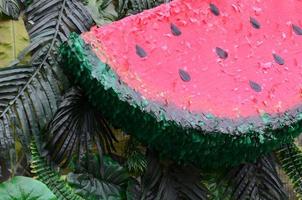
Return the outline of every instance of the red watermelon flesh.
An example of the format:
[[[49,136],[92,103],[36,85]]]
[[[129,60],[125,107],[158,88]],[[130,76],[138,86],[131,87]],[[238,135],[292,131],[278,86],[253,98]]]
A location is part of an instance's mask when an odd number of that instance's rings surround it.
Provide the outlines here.
[[[127,18],[103,27],[95,27],[89,32],[82,35],[86,43],[90,44],[100,60],[107,63],[118,75],[122,81],[146,98],[164,105],[172,105],[196,113],[211,113],[216,116],[232,118],[254,116],[263,112],[272,114],[282,112],[301,104],[302,78],[302,1],[296,0],[226,0],[222,1],[190,0],[175,0],[175,1]]]

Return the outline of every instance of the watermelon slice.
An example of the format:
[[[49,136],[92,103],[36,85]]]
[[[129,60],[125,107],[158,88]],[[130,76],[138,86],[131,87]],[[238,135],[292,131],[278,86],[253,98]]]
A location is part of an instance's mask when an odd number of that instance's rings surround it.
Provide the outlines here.
[[[263,154],[271,151],[284,143],[290,142],[301,132],[302,118],[302,13],[302,1],[276,0],[257,1],[251,0],[211,0],[176,0],[172,2],[102,27],[93,27],[91,31],[78,36],[73,34],[61,50],[66,69],[87,92],[91,100],[115,126],[119,127],[132,134],[145,143],[160,151],[164,155],[181,162],[193,163],[203,167],[212,167],[229,166],[248,161],[253,161]]]

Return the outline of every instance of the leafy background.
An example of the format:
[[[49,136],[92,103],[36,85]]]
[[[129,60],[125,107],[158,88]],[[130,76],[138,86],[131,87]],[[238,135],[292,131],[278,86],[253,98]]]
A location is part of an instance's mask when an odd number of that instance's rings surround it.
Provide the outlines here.
[[[81,33],[87,31],[93,25],[103,25],[130,15],[138,13],[169,1],[163,0],[50,0],[0,0],[0,66],[5,67],[0,70],[0,163],[1,167],[0,186],[0,197],[7,199],[101,199],[157,200],[186,199],[190,200],[211,199],[249,199],[253,200],[264,199],[301,199],[302,190],[301,185],[302,156],[300,147],[294,143],[285,145],[280,149],[254,163],[246,163],[230,169],[201,170],[189,165],[183,165],[159,156],[157,152],[138,141],[127,133],[114,129],[88,101],[84,91],[73,83],[68,74],[64,74],[64,66],[60,66],[59,46],[66,41],[71,32]],[[286,179],[291,180],[286,190],[282,182]]]

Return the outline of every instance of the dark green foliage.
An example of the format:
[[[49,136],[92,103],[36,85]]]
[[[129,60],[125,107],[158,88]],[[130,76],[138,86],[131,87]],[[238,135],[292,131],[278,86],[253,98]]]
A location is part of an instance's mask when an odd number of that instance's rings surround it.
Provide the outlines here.
[[[1,172],[0,181],[8,178],[9,174],[8,167],[16,161],[15,150],[15,144],[18,139],[24,148],[24,154],[31,154],[31,163],[32,173],[50,189],[61,200],[105,199],[112,200],[126,199],[131,200],[197,200],[210,199],[209,193],[218,200],[259,200],[286,200],[287,198],[275,169],[274,163],[271,157],[264,157],[255,163],[245,164],[232,169],[217,185],[217,178],[210,185],[210,193],[201,181],[201,171],[192,166],[181,166],[170,161],[159,159],[156,153],[151,151],[145,156],[145,148],[132,138],[128,144],[123,165],[127,170],[118,163],[103,154],[114,149],[113,142],[115,138],[106,120],[88,103],[88,99],[79,88],[73,88],[65,94],[61,103],[61,96],[65,90],[68,83],[59,66],[58,47],[66,41],[70,32],[79,32],[87,31],[93,23],[92,18],[96,23],[101,25],[123,17],[141,12],[146,9],[151,8],[170,0],[86,0],[90,13],[76,0],[0,0],[0,12],[12,18],[17,19],[23,6],[25,6],[25,21],[31,40],[30,46],[19,56],[20,61],[27,53],[32,56],[30,66],[16,66],[0,70],[0,160]],[[0,185],[0,199],[55,199],[48,189],[42,184],[29,178],[16,177],[11,181],[14,185]],[[300,149],[292,143],[283,147],[277,154],[282,166],[293,182],[295,190],[300,198],[302,193],[302,155]],[[47,147],[50,158],[58,164],[65,167],[71,159],[75,159],[74,171],[67,175],[67,184],[49,162],[46,162],[41,154],[43,147],[41,140],[45,140],[40,133],[47,123],[48,125],[45,136],[49,139]],[[37,143],[31,143],[30,152],[27,148],[33,137]],[[128,170],[133,177],[129,176]]]
[[[95,22],[99,25],[103,25],[111,22],[117,20],[118,16],[118,12],[117,14],[116,9],[114,2],[114,0],[90,0],[88,1],[84,1],[86,6],[90,12],[91,15]]]
[[[127,200],[169,200],[171,199],[176,200],[201,200],[208,199],[209,196],[208,191],[205,186],[200,183],[201,179],[200,171],[192,166],[180,166],[172,162],[160,163],[155,153],[148,151],[148,163],[146,171],[142,178],[137,180],[133,179],[129,181],[127,192]]]
[[[57,51],[60,44],[66,40],[70,32],[74,31],[79,33],[88,30],[92,24],[92,19],[82,5],[77,0],[57,0],[53,1],[45,0],[33,0],[25,9],[25,23],[30,37],[31,43],[18,58],[22,59],[27,53],[31,54],[31,67],[23,68],[23,71],[14,68],[6,69],[2,72],[3,80],[7,80],[3,84],[4,87],[0,90],[1,103],[0,120],[0,134],[2,139],[0,145],[0,149],[4,149],[7,151],[1,151],[1,155],[8,161],[10,155],[14,156],[14,136],[18,136],[24,148],[29,146],[29,138],[32,134],[37,143],[39,150],[41,146],[40,142],[40,132],[50,120],[55,112],[66,82],[66,79],[63,74],[58,65],[59,58]]]
[[[83,170],[83,173],[72,173],[68,174],[67,179],[68,183],[74,188],[76,189],[76,193],[83,197],[87,200],[102,199],[110,199],[115,200],[124,199],[123,195],[129,176],[124,168],[115,161],[108,157],[104,157],[103,163],[102,167],[98,164],[102,162],[97,161],[98,157],[94,157],[91,161],[91,165],[90,169]],[[100,173],[100,168],[104,167],[104,171]]]
[[[230,170],[218,186],[224,188],[224,192],[219,195],[221,198],[233,200],[284,200],[288,199],[283,187],[282,183],[277,173],[275,163],[272,157],[268,156],[260,159],[255,163],[250,163],[241,165]]]
[[[74,191],[61,179],[59,174],[52,168],[50,164],[45,161],[43,157],[40,155],[34,142],[32,142],[31,145],[31,151],[32,157],[31,164],[32,172],[36,177],[37,179],[47,185],[50,190],[56,195],[59,200],[85,200],[73,192]]]
[[[172,0],[117,0],[118,2],[118,7],[117,9],[119,14],[119,18],[122,18],[128,15],[131,15],[136,14],[145,10],[148,9],[155,7],[163,3],[167,3],[171,1]]]
[[[132,151],[127,157],[125,165],[130,173],[135,176],[137,176],[142,175],[145,170],[147,166],[147,162],[144,155],[139,151]]]
[[[286,173],[289,177],[294,187],[294,190],[296,194],[299,199],[302,199],[302,152],[300,148],[293,143],[291,144],[287,144],[283,146],[280,150],[276,152],[276,155],[280,164],[282,168]]]
[[[125,156],[126,160],[125,162],[125,166],[130,174],[134,176],[138,176],[142,175],[147,167],[147,161],[145,155],[142,153],[143,149],[140,143],[132,136],[131,136],[127,143],[125,151]]]
[[[2,13],[3,14],[16,20],[19,17],[21,9],[21,5],[19,1],[20,0],[0,0],[0,18]]]
[[[40,66],[49,64],[49,67],[57,63],[57,52],[58,48],[62,42],[66,41],[71,31],[79,33],[87,31],[92,26],[93,22],[91,17],[83,5],[79,1],[73,0],[58,0],[54,1],[42,0],[33,0],[31,4],[25,8],[25,19],[26,25],[31,41],[30,46],[24,50],[23,54],[28,52],[32,52],[32,62]]]
[[[42,183],[41,182],[31,178],[19,176],[16,176],[10,180],[0,184],[0,194],[1,200],[57,200],[56,196]]]
[[[24,91],[23,96],[19,99],[15,99],[20,92],[20,90],[31,76],[34,70],[31,66],[22,66],[18,67],[2,68],[0,71],[0,131],[0,143],[1,155],[6,162],[7,167],[11,164],[10,161],[10,157],[13,157],[11,161],[15,161],[14,154],[15,144],[15,140],[14,136],[18,136],[21,142],[28,145],[30,140],[28,134],[24,134],[23,130],[29,126],[29,123],[27,119],[26,111],[30,112],[30,107],[32,104],[32,99],[29,98],[29,91]],[[33,94],[33,98],[37,98],[37,94]],[[34,89],[30,85],[30,92]],[[47,97],[41,96],[43,100]],[[28,113],[29,117],[30,115],[35,113]],[[14,104],[10,103],[15,100]]]
[[[78,88],[73,88],[67,92],[63,98],[63,100],[48,127],[46,136],[47,135],[49,140],[47,147],[52,160],[61,165],[68,164],[74,153],[79,163],[80,159],[86,167],[89,168],[89,160],[93,151],[96,147],[99,156],[102,157],[104,152],[110,152],[114,150],[113,142],[116,141],[115,137],[112,132],[111,128],[107,122],[102,116],[93,106],[88,103],[88,100],[83,91]]]

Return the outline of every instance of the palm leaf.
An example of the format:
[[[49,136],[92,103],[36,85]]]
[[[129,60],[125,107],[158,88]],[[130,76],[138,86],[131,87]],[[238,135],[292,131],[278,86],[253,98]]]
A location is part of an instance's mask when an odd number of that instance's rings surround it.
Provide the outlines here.
[[[141,181],[132,179],[129,183],[127,190],[127,198],[130,200],[165,200],[170,199],[179,200],[183,199],[192,200],[203,200],[208,199],[208,191],[206,187],[200,183],[201,179],[200,170],[199,170],[192,166],[182,166],[166,161],[164,163],[160,163],[156,154],[156,153],[148,151],[148,163],[146,171],[144,175],[142,176]]]
[[[12,60],[16,60],[18,55],[29,43],[28,35],[24,25],[24,22],[22,20],[14,21],[16,20],[4,19],[0,19],[0,36],[1,34],[0,41],[0,66],[6,66],[10,64]]]
[[[1,17],[1,13],[16,20],[19,16],[21,8],[20,9],[20,4],[18,0],[0,0],[0,15]]]
[[[4,87],[0,92],[0,100],[2,107],[0,114],[0,148],[8,150],[0,153],[9,162],[9,154],[6,152],[14,152],[14,135],[19,136],[23,147],[28,147],[31,134],[38,142],[40,139],[40,131],[52,117],[57,109],[59,98],[64,89],[64,84],[66,80],[58,65],[58,48],[61,43],[67,40],[69,33],[73,31],[77,32],[86,31],[92,25],[92,20],[83,5],[74,0],[56,0],[52,1],[46,0],[33,0],[31,4],[26,7],[25,12],[25,20],[31,43],[19,57],[21,58],[29,52],[32,56],[31,58],[32,68],[21,69],[27,71],[17,75],[8,71],[1,73],[5,80],[14,80],[7,83],[3,82]],[[6,91],[18,91],[10,94]],[[12,68],[13,72],[18,69]],[[40,148],[41,144],[36,144]]]
[[[231,170],[221,182],[219,186],[224,186],[224,192],[222,195],[225,199],[238,200],[259,200],[257,199],[266,200],[284,200],[288,199],[283,187],[282,183],[277,173],[275,164],[272,157],[268,156],[260,159],[255,163],[244,164]]]
[[[96,109],[88,103],[88,98],[84,95],[83,91],[78,88],[73,88],[67,92],[59,108],[50,124],[49,123],[48,130],[49,141],[47,148],[52,159],[52,160],[61,165],[67,164],[75,153],[79,161],[83,159],[87,168],[90,162],[86,160],[90,158],[89,153],[92,153],[94,148],[96,148],[100,157],[102,158],[103,152],[110,152],[114,150],[113,141],[117,141],[114,136],[108,123]]]
[[[283,146],[280,150],[276,152],[276,155],[280,163],[282,168],[286,173],[290,179],[294,187],[294,190],[296,194],[298,199],[302,199],[302,152],[300,148],[293,143],[291,144],[287,144]]]

